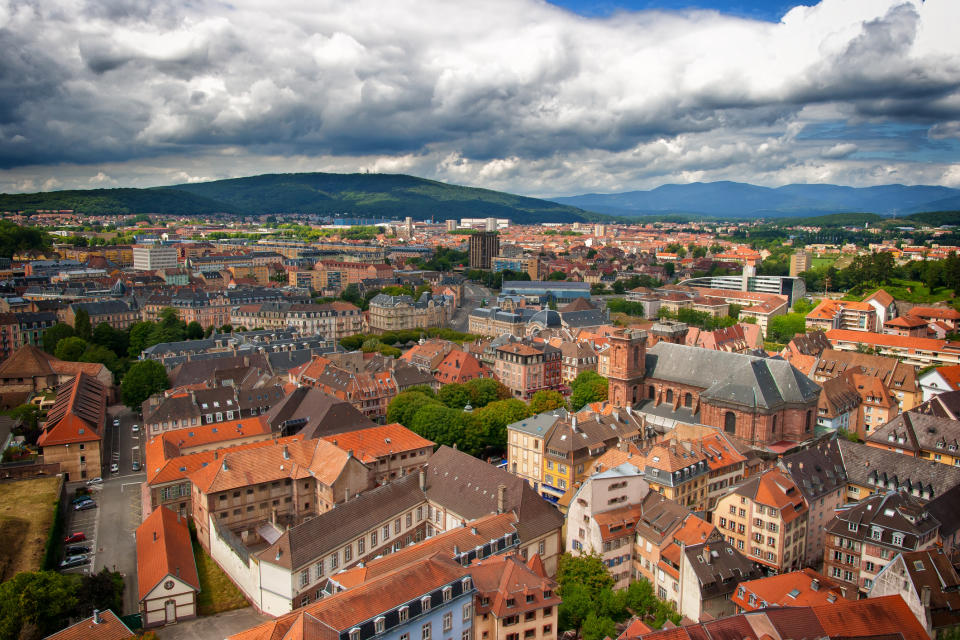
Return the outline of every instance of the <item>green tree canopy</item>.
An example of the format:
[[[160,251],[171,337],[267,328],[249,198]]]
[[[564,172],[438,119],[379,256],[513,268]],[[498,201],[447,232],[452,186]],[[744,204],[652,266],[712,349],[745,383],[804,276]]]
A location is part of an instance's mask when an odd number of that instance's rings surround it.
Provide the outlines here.
[[[511,391],[499,381],[492,378],[477,378],[465,383],[465,386],[468,390],[470,394],[470,402],[474,409],[480,408],[484,407],[491,402],[512,397]]]
[[[97,325],[93,331],[91,341],[95,344],[103,346],[112,351],[119,357],[127,354],[129,345],[129,340],[127,332],[115,329],[105,321]]]
[[[566,403],[563,397],[559,392],[552,390],[542,390],[535,392],[530,401],[530,409],[533,414],[538,414],[558,408],[564,407]]]
[[[570,400],[571,407],[574,411],[578,411],[584,406],[590,403],[607,400],[608,394],[608,380],[602,377],[594,371],[588,370],[580,373],[577,377],[571,384],[571,388],[572,392]]]
[[[204,336],[204,329],[200,323],[196,321],[192,321],[186,325],[185,336],[187,340],[193,340],[202,339]]]
[[[413,418],[419,410],[428,405],[441,405],[442,403],[437,399],[426,394],[419,390],[408,390],[399,394],[392,399],[388,406],[387,413],[387,422],[392,423],[399,423],[410,428],[412,423]]]
[[[64,323],[58,323],[53,326],[45,330],[42,337],[43,349],[49,353],[54,354],[58,344],[62,339],[75,336],[75,331],[72,327]]]
[[[92,335],[92,331],[89,314],[85,309],[81,308],[75,313],[74,328],[75,334],[79,337],[85,340],[90,340]]]
[[[767,339],[773,341],[781,343],[787,343],[794,338],[796,334],[805,332],[805,315],[798,313],[789,313],[787,314],[773,317],[769,320],[767,328]]]
[[[447,384],[441,387],[438,393],[439,400],[448,407],[458,409],[462,409],[470,402],[471,398],[469,389],[464,384],[451,383],[453,384]]]
[[[492,402],[480,409],[475,411],[474,415],[482,430],[482,437],[483,445],[499,451],[505,450],[507,437],[506,426],[530,416],[531,412],[527,404],[517,398],[509,398]]]
[[[65,338],[59,341],[53,355],[61,360],[73,362],[79,361],[81,357],[87,349],[87,342],[81,338],[76,336]]]
[[[125,405],[133,409],[139,409],[143,402],[152,394],[165,390],[170,386],[166,370],[162,364],[154,360],[144,360],[133,364],[123,378],[121,388],[122,399]]]

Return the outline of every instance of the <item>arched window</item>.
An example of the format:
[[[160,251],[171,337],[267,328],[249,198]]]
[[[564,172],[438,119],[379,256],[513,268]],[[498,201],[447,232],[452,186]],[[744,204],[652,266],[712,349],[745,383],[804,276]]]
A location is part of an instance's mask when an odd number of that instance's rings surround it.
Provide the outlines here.
[[[666,402],[671,403],[673,400],[673,390],[667,390],[666,397]]]
[[[777,417],[775,414],[772,419],[772,425],[771,432],[772,434],[776,434],[777,428]]]
[[[692,394],[688,392],[684,396],[684,407],[691,408],[692,406],[693,399],[692,398]]]
[[[648,399],[654,400],[655,396],[655,389],[653,385],[650,385],[648,389]]]
[[[806,423],[805,430],[806,432],[810,432],[812,427],[812,411],[808,410],[806,413]]]
[[[727,433],[735,433],[736,429],[736,416],[733,412],[729,411],[725,413],[724,424],[724,428]]]

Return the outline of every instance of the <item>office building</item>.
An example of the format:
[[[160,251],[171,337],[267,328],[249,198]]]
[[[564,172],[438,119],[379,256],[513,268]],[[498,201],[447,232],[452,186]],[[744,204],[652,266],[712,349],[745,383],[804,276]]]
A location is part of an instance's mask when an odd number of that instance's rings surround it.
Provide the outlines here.
[[[490,269],[492,258],[499,253],[499,238],[496,231],[482,231],[471,235],[469,242],[469,266],[473,269]]]

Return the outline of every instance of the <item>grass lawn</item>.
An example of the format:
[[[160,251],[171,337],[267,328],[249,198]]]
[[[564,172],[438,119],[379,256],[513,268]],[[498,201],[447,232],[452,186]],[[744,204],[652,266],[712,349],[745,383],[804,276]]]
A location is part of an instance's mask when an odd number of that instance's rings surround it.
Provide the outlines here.
[[[196,562],[201,590],[197,597],[198,615],[210,615],[249,606],[241,591],[235,586],[221,569],[194,539],[193,544],[193,550]]]
[[[827,268],[833,265],[837,261],[837,257],[814,257],[811,262],[811,268],[814,269]]]
[[[912,281],[893,278],[889,284],[881,287],[895,298],[916,304],[924,304],[945,301],[950,301],[953,297],[954,291],[947,287],[938,287],[932,292],[922,283],[918,281]],[[845,300],[861,300],[875,291],[877,287],[871,287],[861,295],[849,295],[844,297]]]
[[[17,573],[25,571],[36,571],[42,568],[45,548],[55,512],[54,507],[60,480],[54,477],[0,482],[0,540],[4,541],[0,547],[0,582],[7,580]]]

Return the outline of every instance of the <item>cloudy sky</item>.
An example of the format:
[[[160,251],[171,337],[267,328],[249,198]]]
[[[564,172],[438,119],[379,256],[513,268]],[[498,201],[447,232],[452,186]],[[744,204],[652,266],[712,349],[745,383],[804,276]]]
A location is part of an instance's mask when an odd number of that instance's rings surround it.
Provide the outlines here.
[[[706,0],[687,4],[665,0],[478,0],[469,2],[445,0],[0,0],[0,192],[115,186],[147,186],[276,172],[321,171],[402,172],[451,182],[543,196],[649,188],[673,182],[736,180],[766,185],[825,182],[858,186],[889,183],[960,185],[960,0],[825,0],[813,6],[792,6],[779,0]]]

